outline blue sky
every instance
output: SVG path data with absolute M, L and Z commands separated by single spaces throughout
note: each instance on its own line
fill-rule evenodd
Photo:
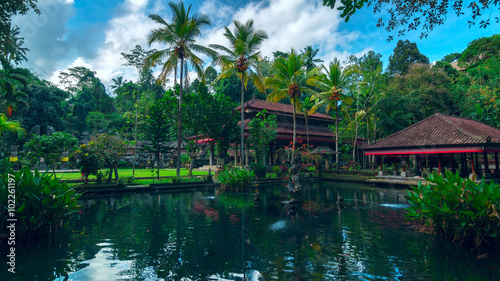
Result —
M 309 45 L 320 49 L 319 57 L 327 63 L 337 56 L 342 61 L 349 55 L 361 55 L 370 50 L 381 53 L 386 67 L 390 56 L 399 39 L 414 41 L 422 53 L 429 57 L 430 61 L 440 60 L 446 54 L 463 51 L 471 40 L 495 34 L 498 24 L 494 23 L 488 28 L 468 27 L 466 16 L 458 18 L 451 13 L 444 25 L 438 27 L 425 39 L 419 39 L 420 31 L 409 32 L 403 37 L 397 37 L 391 42 L 386 41 L 389 34 L 384 30 L 376 27 L 376 23 L 379 16 L 372 13 L 370 8 L 363 9 L 354 15 L 348 23 L 341 19 L 338 11 L 321 6 L 322 0 L 272 0 L 268 1 L 214 0 L 193 0 L 184 3 L 193 5 L 192 11 L 208 14 L 212 21 L 212 26 L 206 29 L 198 42 L 205 45 L 213 43 L 226 45 L 226 40 L 222 35 L 224 26 L 229 26 L 234 19 L 244 22 L 248 19 L 254 19 L 256 27 L 264 30 L 269 34 L 269 38 L 262 46 L 262 55 L 272 57 L 273 50 L 288 51 L 292 48 L 299 50 Z M 170 16 L 168 12 L 167 1 L 153 0 L 109 0 L 105 1 L 87 0 L 39 0 L 39 6 L 42 12 L 41 17 L 32 13 L 25 16 L 17 16 L 13 22 L 18 25 L 29 49 L 28 57 L 29 61 L 22 65 L 39 74 L 45 79 L 58 83 L 58 72 L 73 66 L 85 66 L 97 72 L 98 77 L 108 86 L 113 77 L 123 76 L 128 80 L 136 80 L 137 74 L 135 68 L 122 66 L 123 62 L 120 52 L 129 52 L 137 43 L 147 50 L 147 34 L 155 26 L 148 18 L 148 14 L 157 13 L 168 20 Z M 492 15 L 492 19 L 499 14 L 496 10 Z M 151 46 L 157 48 L 162 46 Z

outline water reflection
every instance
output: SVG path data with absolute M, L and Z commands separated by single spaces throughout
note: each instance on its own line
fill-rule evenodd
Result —
M 486 259 L 476 259 L 482 250 L 471 251 L 434 237 L 416 232 L 404 219 L 406 201 L 402 190 L 379 189 L 363 185 L 327 183 L 320 186 L 308 186 L 305 191 L 303 204 L 291 211 L 286 209 L 286 195 L 281 187 L 259 188 L 261 199 L 256 205 L 251 194 L 218 194 L 213 191 L 200 191 L 185 193 L 160 193 L 86 197 L 81 214 L 73 218 L 69 235 L 49 244 L 42 241 L 20 248 L 18 280 L 280 280 L 453 280 L 462 276 L 479 279 L 492 279 L 500 274 L 498 254 L 491 252 Z M 345 201 L 338 202 L 340 195 Z

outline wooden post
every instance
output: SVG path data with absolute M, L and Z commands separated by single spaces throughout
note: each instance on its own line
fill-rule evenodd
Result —
M 214 141 L 211 141 L 210 146 L 210 152 L 211 152 L 209 160 L 209 165 L 212 166 L 214 161 Z
M 487 159 L 488 154 L 487 156 L 487 151 L 485 150 L 483 151 L 484 163 L 485 166 L 484 171 L 485 175 L 487 175 L 491 174 L 491 172 L 489 168 L 488 157 Z
M 438 172 L 441 176 L 442 174 L 442 166 L 441 155 L 439 155 L 438 158 Z
M 474 161 L 473 153 L 471 153 L 471 174 L 475 174 Z
M 383 156 L 380 156 L 380 171 L 383 172 Z
M 478 168 L 478 173 L 476 174 L 480 174 L 480 172 L 478 160 L 478 156 L 477 152 L 474 153 L 475 157 L 475 167 Z
M 499 165 L 498 156 L 498 152 L 495 152 L 495 174 L 499 174 L 500 172 Z

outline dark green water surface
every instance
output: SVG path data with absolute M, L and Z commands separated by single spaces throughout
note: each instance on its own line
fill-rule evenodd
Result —
M 180 193 L 151 193 L 87 196 L 82 201 L 82 213 L 72 218 L 68 233 L 56 239 L 42 239 L 27 245 L 18 245 L 15 279 L 4 269 L 0 274 L 0 280 L 73 280 L 77 281 L 144 280 L 500 280 L 500 260 L 497 249 L 480 249 L 472 250 L 415 230 L 404 218 L 406 203 L 403 190 L 382 188 L 348 183 L 328 182 L 308 186 L 304 192 L 304 202 L 294 213 L 285 208 L 286 197 L 281 186 L 260 187 L 261 201 L 254 205 L 253 194 L 236 193 L 220 194 L 211 189 Z M 339 208 L 336 202 L 339 194 L 344 198 L 344 206 Z M 486 253 L 486 258 L 477 258 Z

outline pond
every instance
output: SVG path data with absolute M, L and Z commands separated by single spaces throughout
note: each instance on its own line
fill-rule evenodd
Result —
M 211 189 L 180 193 L 150 193 L 89 196 L 84 198 L 82 212 L 71 220 L 69 233 L 50 239 L 44 239 L 18 246 L 16 279 L 10 279 L 5 267 L 0 275 L 10 280 L 101 280 L 105 281 L 114 280 L 494 280 L 500 276 L 500 259 L 498 253 L 492 250 L 484 257 L 485 250 L 473 250 L 462 248 L 445 240 L 419 232 L 406 222 L 404 216 L 407 203 L 402 189 L 387 189 L 358 184 L 335 182 L 325 182 L 320 184 L 308 185 L 304 191 L 304 203 L 294 212 L 285 207 L 286 197 L 281 186 L 259 187 L 261 201 L 254 205 L 253 194 L 236 193 L 220 194 Z M 337 202 L 338 194 L 345 198 L 341 207 Z

